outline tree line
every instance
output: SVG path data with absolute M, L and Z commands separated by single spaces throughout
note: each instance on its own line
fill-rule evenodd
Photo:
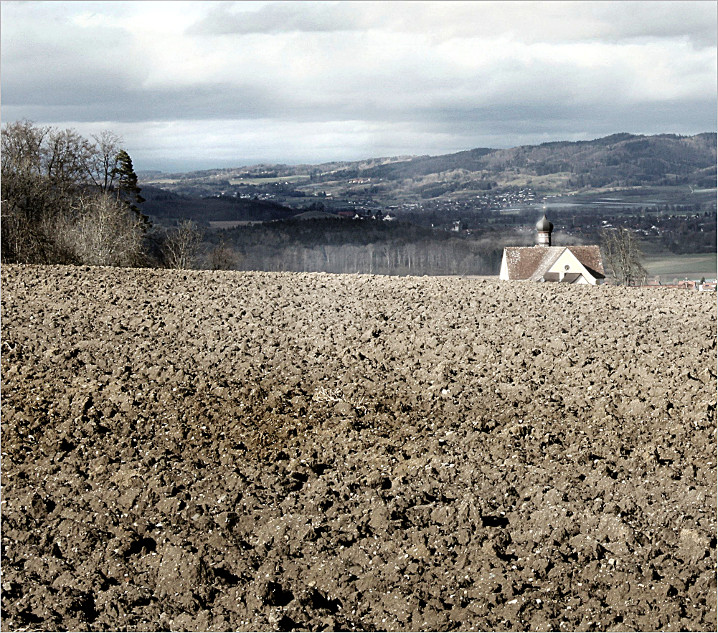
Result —
M 499 270 L 503 248 L 503 239 L 493 233 L 473 238 L 404 223 L 375 220 L 313 219 L 296 220 L 292 219 L 259 224 L 206 233 L 198 258 L 199 266 L 210 268 L 229 268 L 247 270 L 306 272 L 361 273 L 399 275 L 448 275 L 455 274 L 478 275 L 495 275 Z
M 27 120 L 5 124 L 1 132 L 1 262 L 35 264 L 76 264 L 122 266 L 172 266 L 171 248 L 177 232 L 154 229 L 148 217 L 140 209 L 143 200 L 131 157 L 122 146 L 122 138 L 110 131 L 104 131 L 87 139 L 74 130 L 37 125 Z

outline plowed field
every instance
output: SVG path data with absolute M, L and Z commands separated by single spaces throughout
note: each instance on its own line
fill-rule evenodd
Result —
M 8 266 L 2 266 L 2 630 L 146 630 L 716 630 L 716 295 L 674 290 L 568 286 L 457 278 Z

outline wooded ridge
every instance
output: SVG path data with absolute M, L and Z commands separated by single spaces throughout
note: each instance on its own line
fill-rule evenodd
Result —
M 192 172 L 181 174 L 152 174 L 142 180 L 147 184 L 163 181 L 163 188 L 188 187 L 202 182 L 223 181 L 230 187 L 232 179 L 277 179 L 304 176 L 306 180 L 299 180 L 292 184 L 300 191 L 316 190 L 317 185 L 341 182 L 345 184 L 383 184 L 379 189 L 386 194 L 391 186 L 411 178 L 418 187 L 426 177 L 440 177 L 454 186 L 453 191 L 467 189 L 472 183 L 476 189 L 482 190 L 527 182 L 530 178 L 538 189 L 551 189 L 553 193 L 608 187 L 652 186 L 685 184 L 700 187 L 716 187 L 716 133 L 703 133 L 692 136 L 665 134 L 649 136 L 621 133 L 589 141 L 565 141 L 503 149 L 478 148 L 440 156 L 391 157 L 349 162 L 340 162 L 315 165 L 263 165 Z M 347 182 L 368 179 L 367 183 Z M 555 176 L 549 180 L 541 178 L 549 175 Z

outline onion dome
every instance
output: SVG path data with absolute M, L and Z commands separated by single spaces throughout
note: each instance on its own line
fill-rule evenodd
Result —
M 547 218 L 545 213 L 542 218 L 537 222 L 536 226 L 536 230 L 540 232 L 551 232 L 553 229 L 553 225 Z

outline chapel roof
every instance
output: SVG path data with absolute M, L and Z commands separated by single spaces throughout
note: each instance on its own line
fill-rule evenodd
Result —
M 540 281 L 567 248 L 594 277 L 601 278 L 605 277 L 599 245 L 589 245 L 587 246 L 560 246 L 506 247 L 504 256 L 506 260 L 508 279 L 517 280 L 527 280 Z

